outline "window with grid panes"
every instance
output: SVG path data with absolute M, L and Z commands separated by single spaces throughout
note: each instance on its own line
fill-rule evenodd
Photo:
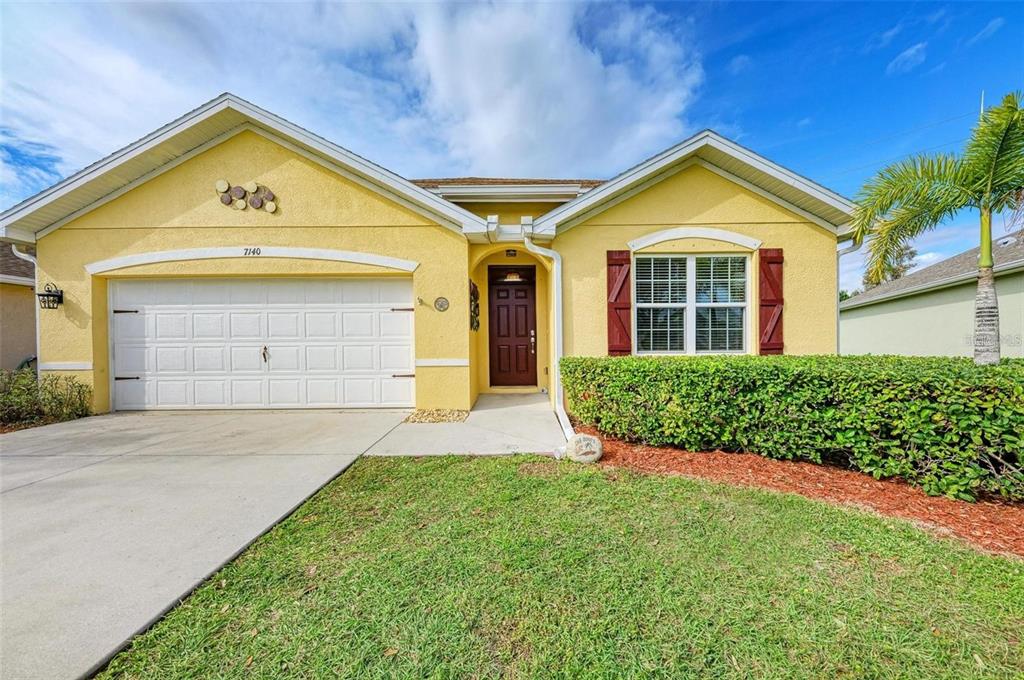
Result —
M 634 313 L 637 353 L 700 353 L 741 352 L 745 350 L 746 316 L 748 273 L 747 258 L 743 256 L 646 255 L 636 257 L 634 264 Z

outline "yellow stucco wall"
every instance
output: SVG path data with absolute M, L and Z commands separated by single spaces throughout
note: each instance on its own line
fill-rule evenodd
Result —
M 63 307 L 40 314 L 42 362 L 93 362 L 93 371 L 76 371 L 77 377 L 96 386 L 95 410 L 108 410 L 106 279 L 122 276 L 251 276 L 298 275 L 307 276 L 404 274 L 366 265 L 277 258 L 206 260 L 157 264 L 125 269 L 90 277 L 83 268 L 89 263 L 135 253 L 190 248 L 226 246 L 284 246 L 359 251 L 412 260 L 421 264 L 412 276 L 414 295 L 425 300 L 415 311 L 416 358 L 469 359 L 468 306 L 468 244 L 462 236 L 432 222 L 410 210 L 252 132 L 243 132 L 43 237 L 38 244 L 39 280 L 56 282 L 66 293 Z M 469 408 L 469 366 L 444 366 L 416 368 L 416 405 L 423 408 Z M 223 207 L 212 185 L 220 177 L 235 183 L 255 181 L 272 189 L 279 198 L 277 213 Z M 431 302 L 440 295 L 451 302 L 448 312 L 436 312 Z
M 504 244 L 472 245 L 470 251 L 470 261 L 472 268 L 472 278 L 480 290 L 480 331 L 471 339 L 475 345 L 471 363 L 475 390 L 480 393 L 519 391 L 529 391 L 528 389 L 502 388 L 492 388 L 490 384 L 489 349 L 488 266 L 534 266 L 536 273 L 535 287 L 537 335 L 537 388 L 549 389 L 552 354 L 551 336 L 550 263 L 535 257 L 521 245 L 506 243 Z M 505 252 L 508 248 L 517 252 L 515 257 L 507 257 Z
M 552 247 L 562 254 L 564 263 L 563 304 L 569 310 L 564 319 L 566 355 L 603 355 L 607 353 L 607 307 L 606 250 L 629 250 L 626 242 L 657 231 L 682 226 L 717 228 L 756 238 L 766 247 L 784 249 L 784 341 L 786 354 L 835 353 L 837 308 L 836 236 L 783 207 L 700 166 L 691 166 L 556 236 Z M 649 247 L 644 252 L 735 252 L 745 250 L 732 244 L 702 239 L 688 239 Z M 754 340 L 747 345 L 755 351 L 757 322 L 757 254 L 752 254 L 750 332 Z
M 7 370 L 15 369 L 24 359 L 35 355 L 35 318 L 36 298 L 32 287 L 28 286 L 0 283 L 0 368 Z

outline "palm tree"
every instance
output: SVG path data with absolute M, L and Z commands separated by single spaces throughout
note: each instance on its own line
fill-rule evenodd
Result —
M 885 168 L 865 184 L 858 197 L 858 206 L 853 220 L 854 238 L 858 244 L 870 236 L 870 253 L 867 272 L 872 281 L 880 280 L 889 266 L 898 258 L 904 245 L 922 233 L 933 229 L 965 208 L 973 208 L 980 213 L 980 245 L 978 281 L 975 305 L 974 359 L 977 364 L 999 363 L 1000 355 L 998 310 L 993 271 L 991 222 L 993 214 L 1010 213 L 1018 219 L 1024 211 L 1024 111 L 1021 107 L 1021 92 L 1007 94 L 999 105 L 983 111 L 962 155 L 943 154 L 914 156 Z

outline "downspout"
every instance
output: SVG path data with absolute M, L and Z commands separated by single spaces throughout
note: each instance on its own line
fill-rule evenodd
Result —
M 562 259 L 560 254 L 553 250 L 535 245 L 531 239 L 531 234 L 524 229 L 523 235 L 524 245 L 528 252 L 544 257 L 550 258 L 553 264 L 552 270 L 553 288 L 553 308 L 555 319 L 553 336 L 554 360 L 552 383 L 555 407 L 555 413 L 564 435 L 567 440 L 575 434 L 563 404 L 564 396 L 559 366 L 563 353 L 562 280 Z M 565 453 L 563 449 L 555 452 L 558 458 Z
M 863 241 L 838 251 L 836 261 L 836 296 L 837 304 L 836 327 L 836 354 L 839 355 L 841 347 L 840 338 L 840 311 L 838 307 L 839 303 L 840 277 L 840 261 L 842 256 L 853 253 L 859 249 L 863 243 Z
M 11 250 L 13 255 L 18 258 L 32 264 L 33 270 L 33 294 L 37 293 L 38 285 L 37 259 L 30 254 L 19 251 L 16 244 L 11 244 Z M 35 325 L 36 367 L 37 380 L 40 373 L 40 342 L 39 313 L 40 309 L 38 304 L 34 304 L 35 316 Z

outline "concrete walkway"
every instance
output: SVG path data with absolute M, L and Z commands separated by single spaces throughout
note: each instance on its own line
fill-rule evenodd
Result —
M 405 417 L 405 411 L 138 413 L 103 416 L 0 435 L 0 678 L 71 679 L 93 671 L 132 637 L 346 467 Z
M 457 423 L 402 423 L 371 447 L 365 454 L 382 456 L 463 454 L 486 455 L 517 453 L 551 453 L 558 447 L 565 445 L 566 441 L 546 394 L 507 395 L 485 394 L 480 396 L 466 421 Z

